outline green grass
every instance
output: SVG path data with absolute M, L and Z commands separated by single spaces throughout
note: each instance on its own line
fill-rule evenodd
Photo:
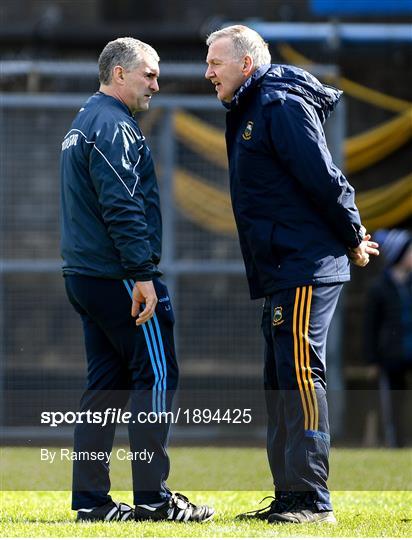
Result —
M 182 447 L 169 449 L 172 464 L 169 484 L 186 491 L 271 491 L 272 485 L 265 450 L 260 448 Z M 360 491 L 364 490 L 377 491 L 412 491 L 412 453 L 410 449 L 395 450 L 377 449 L 332 449 L 330 459 L 330 471 L 329 488 L 335 491 Z M 3 490 L 63 491 L 70 490 L 72 462 L 56 460 L 53 464 L 40 461 L 40 448 L 7 448 L 0 448 L 1 465 L 0 484 Z M 131 489 L 130 462 L 112 459 L 111 464 L 112 489 L 119 491 L 127 491 Z
M 47 474 L 47 478 L 42 478 L 35 466 L 38 453 L 33 449 L 2 448 L 2 486 L 0 520 L 0 536 L 17 537 L 281 537 L 289 536 L 362 537 L 412 537 L 411 451 L 371 450 L 333 450 L 331 468 L 332 498 L 338 525 L 271 525 L 259 522 L 238 522 L 233 519 L 237 513 L 256 508 L 260 499 L 271 494 L 264 449 L 250 448 L 234 449 L 214 448 L 179 448 L 171 450 L 172 473 L 169 484 L 173 490 L 184 491 L 194 502 L 212 504 L 216 510 L 215 520 L 207 524 L 139 523 L 76 524 L 70 506 L 70 492 L 63 491 L 39 491 L 6 491 L 15 485 L 17 475 L 21 486 L 30 482 L 53 483 L 53 474 Z M 112 477 L 125 475 L 124 482 L 130 476 L 128 467 L 113 463 Z M 132 504 L 131 491 L 113 491 L 114 498 Z M 71 468 L 69 464 L 54 472 L 60 473 L 59 482 L 65 483 Z M 238 484 L 237 491 L 228 487 L 233 483 Z M 195 483 L 209 488 L 192 488 Z M 241 491 L 247 486 L 253 486 L 249 491 Z

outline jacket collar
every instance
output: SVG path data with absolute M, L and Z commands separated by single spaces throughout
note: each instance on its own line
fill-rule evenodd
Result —
M 338 102 L 342 93 L 341 91 L 333 87 L 323 84 L 308 72 L 300 68 L 294 66 L 273 64 L 274 65 L 266 64 L 257 69 L 253 75 L 245 81 L 243 85 L 237 90 L 230 103 L 222 103 L 226 108 L 231 110 L 235 109 L 250 92 L 258 86 L 261 86 L 261 104 L 266 105 L 275 101 L 282 100 L 286 100 L 289 95 L 297 96 L 305 101 L 314 107 L 322 123 L 323 123 L 333 110 Z
M 245 96 L 249 94 L 252 89 L 256 87 L 259 82 L 269 70 L 271 66 L 270 64 L 264 64 L 257 69 L 239 88 L 235 93 L 230 103 L 222 102 L 223 106 L 228 109 L 232 109 L 238 105 L 239 101 L 243 100 Z
M 112 100 L 111 101 L 117 106 L 122 109 L 130 116 L 134 118 L 134 116 L 131 112 L 127 105 L 125 104 L 119 99 L 109 95 L 99 90 L 93 95 L 97 97 L 102 95 L 104 99 Z

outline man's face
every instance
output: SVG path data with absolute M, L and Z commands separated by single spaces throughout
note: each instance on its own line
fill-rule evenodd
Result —
M 158 79 L 159 75 L 159 64 L 154 58 L 144 53 L 142 62 L 134 69 L 130 71 L 123 70 L 124 84 L 121 88 L 120 92 L 122 101 L 126 104 L 132 113 L 148 110 L 151 98 L 153 94 L 159 91 Z
M 209 47 L 206 62 L 208 65 L 205 76 L 209 80 L 215 85 L 218 99 L 225 102 L 230 102 L 234 94 L 247 78 L 244 71 L 244 58 L 236 60 L 232 40 L 228 37 L 222 37 L 213 42 Z

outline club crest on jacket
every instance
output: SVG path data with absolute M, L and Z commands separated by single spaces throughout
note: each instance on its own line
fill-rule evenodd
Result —
M 250 140 L 252 136 L 253 122 L 254 121 L 248 121 L 242 136 L 244 140 Z

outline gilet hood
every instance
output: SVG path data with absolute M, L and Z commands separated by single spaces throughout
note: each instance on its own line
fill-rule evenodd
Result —
M 300 68 L 287 65 L 267 64 L 258 68 L 254 73 L 237 91 L 227 108 L 234 109 L 239 103 L 245 99 L 254 88 L 261 87 L 261 102 L 263 106 L 279 100 L 286 100 L 288 94 L 292 94 L 300 97 L 314 107 L 322 123 L 326 120 L 337 104 L 343 92 L 331 86 L 323 84 L 316 78 L 308 72 Z

